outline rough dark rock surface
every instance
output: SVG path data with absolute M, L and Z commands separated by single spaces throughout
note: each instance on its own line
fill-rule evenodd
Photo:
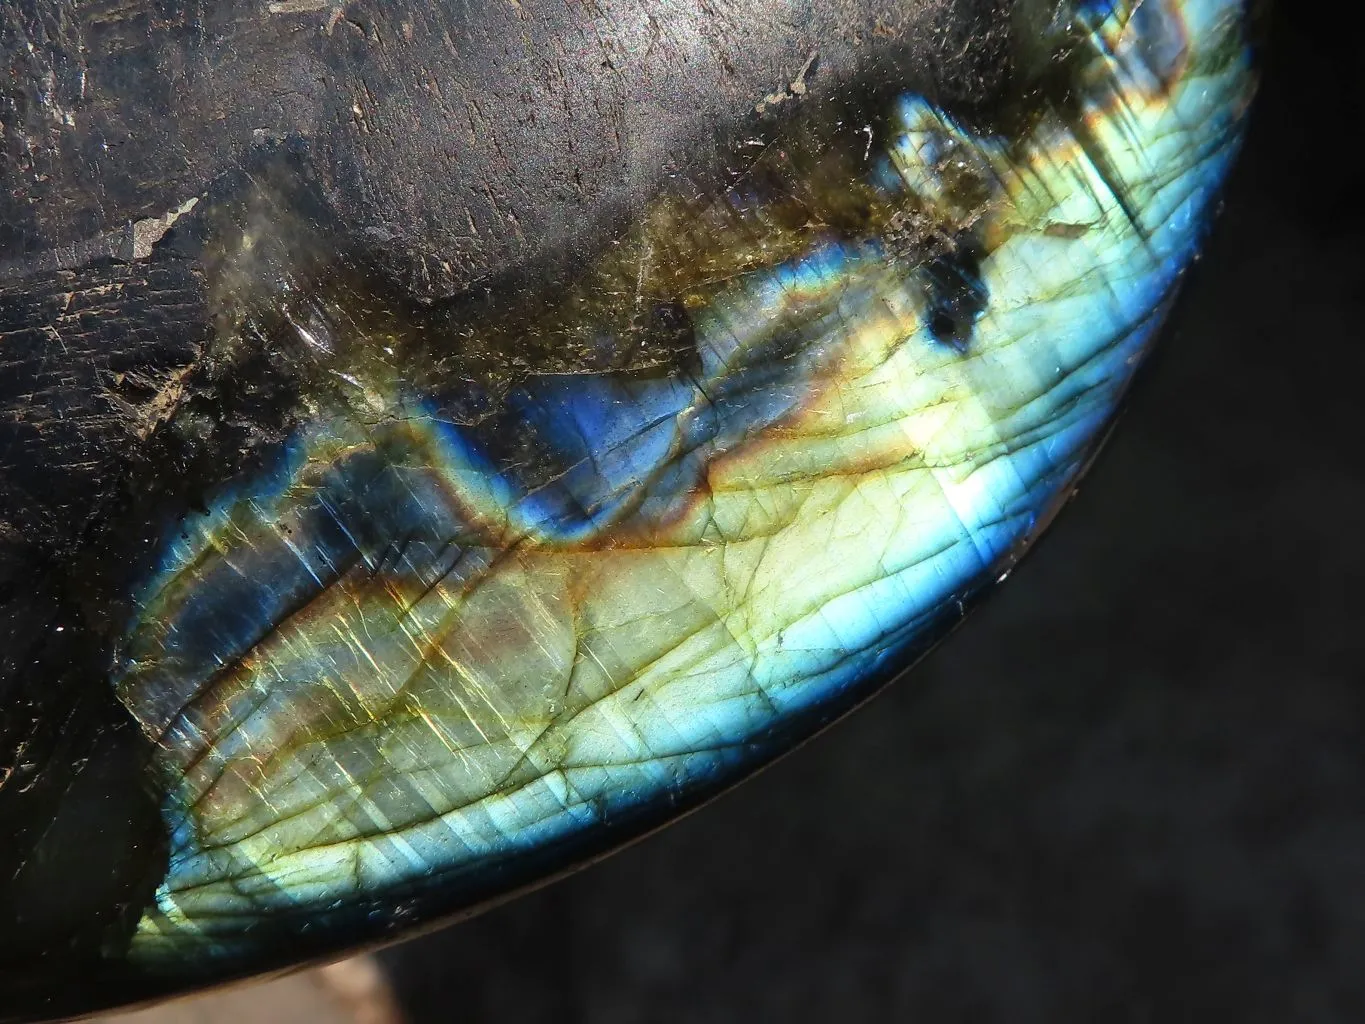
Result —
M 585 222 L 608 229 L 670 174 L 705 172 L 765 97 L 783 97 L 799 77 L 809 89 L 896 50 L 908 51 L 930 94 L 971 99 L 997 87 L 1008 72 L 1009 5 L 994 0 L 894 3 L 841 0 L 837 3 L 683 0 L 663 10 L 629 0 L 568 4 L 552 0 L 428 3 L 310 0 L 144 3 L 6 3 L 0 6 L 0 42 L 12 83 L 0 105 L 5 160 L 0 169 L 0 275 L 38 261 L 66 261 L 133 222 L 161 217 L 200 193 L 254 143 L 296 135 L 315 140 L 328 196 L 376 240 L 419 295 L 449 295 L 518 261 L 547 257 L 567 267 L 579 256 Z

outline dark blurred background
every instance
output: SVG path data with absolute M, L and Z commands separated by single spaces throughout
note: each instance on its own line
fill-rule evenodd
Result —
M 703 811 L 576 877 L 381 957 L 412 1024 L 453 1020 L 507 1024 L 793 1020 L 884 1021 L 1358 1021 L 1365 1018 L 1365 606 L 1365 486 L 1358 421 L 1365 380 L 1365 176 L 1353 152 L 1363 119 L 1359 28 L 1325 6 L 1282 3 L 1273 16 L 1264 91 L 1217 229 L 1108 449 L 1045 541 L 974 618 L 915 671 L 851 718 Z
M 1260 108 L 1214 235 L 1108 449 L 1050 535 L 974 619 L 909 676 L 851 718 L 699 813 L 573 878 L 379 957 L 403 1016 L 412 1024 L 546 1024 L 797 1020 L 971 1022 L 1360 1021 L 1365 1015 L 1365 641 L 1361 641 L 1365 490 L 1357 407 L 1365 385 L 1364 176 L 1353 152 L 1362 119 L 1360 28 L 1326 6 L 1283 3 L 1273 15 Z

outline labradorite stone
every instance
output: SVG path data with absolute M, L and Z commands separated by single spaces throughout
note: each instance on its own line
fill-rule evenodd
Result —
M 1096 448 L 1196 249 L 1239 137 L 1252 86 L 1242 0 L 897 3 L 636 5 L 289 3 L 54 4 L 42 14 L 0 7 L 11 65 L 0 212 L 0 821 L 0 1020 L 85 1012 L 390 940 L 566 870 L 691 807 L 829 722 L 906 668 L 1010 568 L 1055 513 Z

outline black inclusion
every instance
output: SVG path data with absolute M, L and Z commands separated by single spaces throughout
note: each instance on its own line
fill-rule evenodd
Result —
M 964 354 L 968 350 L 975 323 L 985 309 L 989 298 L 988 290 L 980 274 L 980 253 L 974 241 L 968 236 L 958 238 L 952 248 L 930 258 L 920 269 L 927 305 L 927 325 L 934 340 Z

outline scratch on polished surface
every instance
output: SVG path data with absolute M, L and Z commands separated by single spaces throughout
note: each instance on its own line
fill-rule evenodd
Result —
M 1150 0 L 1142 5 L 1085 5 L 1076 17 L 1088 41 L 1072 115 L 1047 110 L 1013 138 L 975 134 L 920 97 L 900 98 L 887 136 L 848 189 L 873 198 L 861 233 L 787 229 L 759 189 L 734 188 L 694 214 L 692 237 L 661 213 L 629 249 L 634 260 L 659 247 L 707 265 L 668 293 L 690 320 L 697 360 L 685 370 L 533 375 L 510 391 L 498 412 L 472 425 L 446 416 L 442 399 L 373 361 L 346 372 L 359 398 L 323 406 L 273 473 L 236 484 L 208 514 L 185 522 L 141 599 L 114 686 L 157 746 L 172 791 L 164 811 L 173 833 L 170 870 L 134 941 L 133 956 L 153 963 L 189 940 L 230 951 L 263 915 L 298 906 L 326 908 L 385 888 L 468 870 L 549 843 L 754 762 L 764 729 L 834 697 L 895 657 L 933 621 L 1007 566 L 1078 470 L 1120 396 L 1199 237 L 1203 215 L 1232 155 L 1249 86 L 1240 4 L 1231 0 Z

